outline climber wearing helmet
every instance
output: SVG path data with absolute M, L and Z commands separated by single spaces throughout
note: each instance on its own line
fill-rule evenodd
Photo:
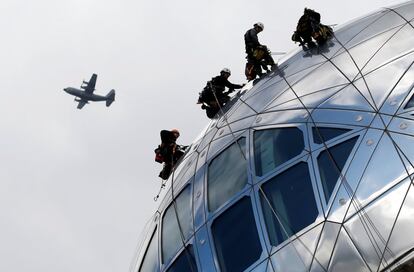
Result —
M 164 163 L 163 168 L 159 175 L 159 177 L 165 180 L 169 177 L 173 168 L 176 163 L 182 156 L 187 146 L 181 146 L 176 144 L 176 141 L 180 135 L 178 129 L 173 129 L 169 130 L 163 130 L 160 132 L 161 142 L 157 149 L 154 150 L 156 155 L 155 160 L 160 163 Z
M 218 76 L 214 77 L 211 81 L 208 81 L 206 86 L 203 90 L 199 95 L 198 104 L 202 104 L 201 108 L 206 110 L 207 116 L 212 119 L 216 113 L 230 100 L 229 94 L 231 93 L 236 89 L 241 89 L 244 85 L 235 84 L 231 83 L 228 79 L 230 77 L 231 73 L 230 69 L 226 68 L 223 68 Z M 228 91 L 224 91 L 227 86 Z
M 275 63 L 268 49 L 265 45 L 260 44 L 258 40 L 258 34 L 264 30 L 264 24 L 260 22 L 256 22 L 253 27 L 246 32 L 244 36 L 246 53 L 247 55 L 246 60 L 247 58 L 246 71 L 246 76 L 248 80 L 254 79 L 257 75 L 262 76 L 262 68 L 267 71 L 269 70 L 268 66 L 271 66 L 272 71 L 276 67 Z

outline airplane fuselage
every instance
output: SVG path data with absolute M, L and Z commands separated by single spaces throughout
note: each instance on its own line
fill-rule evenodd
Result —
M 63 90 L 67 93 L 80 98 L 83 100 L 92 101 L 103 101 L 107 100 L 107 97 L 98 95 L 91 93 L 87 93 L 84 91 L 76 88 L 70 87 L 66 88 Z
M 67 93 L 74 96 L 80 98 L 78 99 L 74 98 L 76 102 L 79 102 L 77 108 L 81 110 L 86 103 L 87 105 L 89 101 L 106 101 L 106 106 L 109 107 L 115 99 L 115 90 L 113 89 L 105 96 L 97 95 L 93 93 L 95 90 L 95 86 L 97 78 L 97 74 L 93 74 L 91 78 L 88 82 L 84 81 L 83 82 L 80 88 L 82 88 L 81 89 L 70 87 L 64 88 L 63 90 Z M 87 85 L 82 85 L 85 84 Z

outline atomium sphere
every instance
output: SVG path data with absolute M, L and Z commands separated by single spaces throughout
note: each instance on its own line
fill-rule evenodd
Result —
M 403 4 L 380 10 L 335 29 L 335 37 L 324 46 L 310 51 L 296 50 L 279 61 L 279 69 L 246 86 L 207 127 L 189 149 L 169 180 L 169 188 L 156 213 L 148 225 L 131 271 L 161 271 L 174 272 L 213 271 L 222 272 L 255 271 L 275 272 L 366 271 L 414 271 L 414 184 L 414 1 Z

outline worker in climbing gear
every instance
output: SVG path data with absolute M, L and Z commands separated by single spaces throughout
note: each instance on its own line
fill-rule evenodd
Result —
M 268 65 L 269 66 L 272 71 L 277 67 L 271 55 L 271 53 L 267 46 L 261 44 L 258 40 L 258 34 L 264 30 L 264 26 L 262 22 L 258 22 L 254 24 L 253 28 L 248 30 L 244 36 L 247 62 L 245 72 L 247 79 L 250 80 L 262 75 L 262 67 L 265 71 L 269 71 Z
M 296 30 L 291 37 L 294 42 L 299 42 L 301 46 L 305 46 L 310 49 L 316 46 L 314 40 L 319 44 L 317 45 L 322 45 L 329 39 L 333 36 L 333 31 L 331 27 L 324 25 L 319 22 L 321 17 L 319 13 L 311 9 L 305 8 L 304 13 L 300 18 L 297 25 Z
M 201 104 L 201 108 L 205 110 L 208 117 L 213 118 L 217 113 L 230 99 L 229 94 L 233 92 L 237 89 L 243 88 L 244 84 L 240 85 L 231 83 L 228 79 L 230 77 L 231 73 L 230 69 L 224 68 L 220 71 L 220 75 L 213 77 L 211 81 L 208 81 L 206 85 L 201 93 L 199 93 L 198 104 Z M 226 91 L 226 87 L 229 89 Z
M 182 146 L 177 144 L 176 141 L 180 135 L 179 131 L 176 128 L 171 130 L 163 130 L 160 132 L 161 142 L 157 149 L 154 150 L 156 155 L 155 160 L 160 163 L 164 163 L 163 168 L 159 175 L 159 177 L 165 180 L 169 177 L 171 173 L 174 166 L 177 162 L 183 155 L 187 146 Z

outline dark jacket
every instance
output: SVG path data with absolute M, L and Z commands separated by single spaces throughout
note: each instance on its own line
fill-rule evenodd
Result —
M 297 32 L 304 34 L 312 33 L 317 25 L 320 24 L 320 14 L 310 9 L 307 9 L 304 14 L 305 15 L 302 15 L 298 22 L 297 27 Z
M 176 143 L 176 139 L 173 132 L 166 130 L 162 130 L 160 133 L 161 140 L 162 144 L 171 145 L 169 144 L 174 144 Z
M 246 53 L 252 52 L 251 51 L 254 49 L 259 46 L 261 46 L 260 42 L 258 41 L 258 37 L 257 35 L 258 33 L 255 28 L 252 28 L 247 31 L 244 36 L 245 41 Z
M 221 75 L 212 78 L 211 82 L 214 87 L 220 91 L 220 90 L 224 91 L 225 87 L 229 88 L 230 89 L 239 89 L 243 87 L 242 85 L 234 84 L 230 82 L 229 82 L 227 78 Z

